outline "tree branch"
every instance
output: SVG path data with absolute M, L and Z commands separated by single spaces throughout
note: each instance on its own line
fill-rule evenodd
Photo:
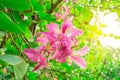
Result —
M 56 0 L 58 1 L 54 4 L 53 5 L 50 9 L 50 10 L 47 11 L 47 13 L 51 14 L 54 10 L 63 0 Z
M 6 41 L 6 34 L 3 38 L 3 40 L 0 46 L 1 49 L 3 45 L 4 45 Z

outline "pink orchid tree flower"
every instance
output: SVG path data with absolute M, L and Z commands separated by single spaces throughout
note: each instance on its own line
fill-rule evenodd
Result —
M 66 18 L 70 13 L 70 7 L 69 6 L 65 6 L 63 7 L 62 8 L 62 12 L 58 13 L 56 13 L 56 17 L 58 20 L 62 19 L 66 19 Z
M 73 55 L 72 47 L 73 45 L 77 45 L 77 41 L 76 36 L 78 36 L 84 33 L 81 31 L 83 30 L 77 29 L 73 26 L 72 21 L 73 18 L 71 16 L 71 19 L 67 20 L 66 20 L 61 24 L 61 28 L 59 29 L 57 24 L 53 23 L 47 25 L 47 27 L 49 31 L 47 32 L 40 33 L 43 34 L 50 42 L 50 43 L 52 50 L 54 50 L 55 53 L 53 54 L 51 59 L 54 59 L 60 62 L 66 62 L 66 60 L 69 56 L 71 60 L 72 61 L 79 65 L 79 67 L 81 62 L 81 67 L 85 66 L 87 66 L 84 64 L 86 64 L 84 59 L 79 57 L 82 57 L 80 56 L 78 57 L 77 55 L 77 57 Z M 85 52 L 81 53 L 84 54 L 84 53 Z M 76 61 L 77 60 L 79 61 Z M 82 65 L 83 63 L 83 66 Z
M 28 49 L 26 49 L 24 50 L 24 54 L 26 54 L 26 55 L 31 61 L 36 62 L 38 63 L 34 69 L 32 70 L 35 71 L 41 68 L 45 68 L 47 65 L 46 58 L 45 58 L 39 53 L 43 50 L 42 49 L 38 51 L 32 48 Z
M 66 62 L 68 58 L 70 62 L 68 63 L 72 62 L 76 63 L 79 66 L 83 68 L 87 67 L 86 66 L 86 63 L 84 59 L 81 57 L 88 51 L 88 47 L 86 46 L 76 52 L 73 51 L 73 46 L 77 45 L 78 43 L 76 42 L 78 42 L 76 37 L 83 34 L 82 30 L 75 28 L 75 27 L 72 22 L 73 18 L 73 16 L 71 16 L 70 19 L 65 19 L 65 21 L 61 24 L 60 29 L 57 24 L 53 23 L 47 24 L 47 26 L 46 26 L 48 30 L 47 32 L 41 32 L 36 35 L 37 38 L 36 41 L 41 43 L 42 46 L 37 50 L 33 49 L 34 48 L 26 49 L 25 48 L 24 52 L 29 59 L 34 62 L 37 62 L 38 63 L 34 69 L 33 71 L 37 70 L 41 68 L 45 68 L 47 64 L 47 61 L 51 59 L 54 59 L 59 62 Z
M 84 46 L 83 48 L 76 52 L 74 52 L 74 54 L 69 56 L 70 62 L 69 65 L 71 65 L 71 62 L 73 62 L 76 63 L 79 66 L 83 68 L 86 68 L 87 64 L 86 64 L 86 61 L 84 60 L 84 58 L 81 57 L 84 56 L 88 52 L 89 48 L 87 46 Z M 75 55 L 74 55 L 75 54 Z

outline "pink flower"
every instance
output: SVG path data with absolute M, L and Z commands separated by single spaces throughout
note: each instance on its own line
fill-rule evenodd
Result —
M 31 61 L 36 62 L 38 63 L 34 69 L 33 71 L 35 71 L 41 68 L 45 68 L 47 64 L 46 59 L 47 58 L 45 58 L 36 50 L 32 48 L 28 49 L 26 49 L 24 50 L 24 54 L 26 54 L 26 55 Z M 43 50 L 38 50 L 41 52 Z
M 56 13 L 56 17 L 59 21 L 59 19 L 64 19 L 62 20 L 67 19 L 65 18 L 69 15 L 70 11 L 70 7 L 68 6 L 64 6 L 66 7 L 62 7 L 62 9 L 63 11 L 59 13 Z
M 52 56 L 52 59 L 55 59 L 60 62 L 65 62 L 67 57 L 71 55 L 72 53 L 72 46 L 73 44 L 71 43 L 75 43 L 76 45 L 77 41 L 75 37 L 82 34 L 82 31 L 79 29 L 74 28 L 73 24 L 72 23 L 72 19 L 68 20 L 67 20 L 61 24 L 61 29 L 58 28 L 57 24 L 53 23 L 47 25 L 47 27 L 49 31 L 47 32 L 40 33 L 42 34 L 48 39 L 52 48 L 52 50 L 56 51 L 55 52 Z
M 69 59 L 73 62 L 77 64 L 79 66 L 83 68 L 87 68 L 85 67 L 87 66 L 85 61 L 84 58 L 80 58 L 85 55 L 89 49 L 87 46 L 84 46 L 82 49 L 74 53 L 76 54 L 74 55 L 69 56 Z

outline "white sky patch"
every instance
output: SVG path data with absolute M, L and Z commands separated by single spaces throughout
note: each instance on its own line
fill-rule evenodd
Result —
M 110 13 L 105 16 L 101 16 L 100 19 L 101 23 L 105 24 L 106 25 L 108 26 L 104 28 L 102 28 L 103 33 L 108 34 L 112 33 L 113 35 L 120 36 L 120 22 L 117 21 L 118 17 L 116 13 Z
M 120 22 L 117 21 L 119 18 L 117 14 L 112 12 L 110 13 L 109 11 L 109 13 L 105 15 L 105 12 L 100 12 L 100 23 L 107 25 L 106 27 L 102 28 L 101 29 L 104 35 L 105 34 L 109 34 L 107 35 L 112 34 L 118 36 L 120 36 Z M 118 48 L 119 47 L 120 49 L 120 40 L 117 39 L 117 40 L 112 37 L 101 37 L 100 35 L 99 39 L 102 45 L 105 46 L 110 46 L 114 48 Z M 90 23 L 90 24 L 94 24 L 95 18 L 93 18 L 93 19 Z

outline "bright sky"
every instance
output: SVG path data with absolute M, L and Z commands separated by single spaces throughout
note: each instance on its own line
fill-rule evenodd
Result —
M 117 21 L 119 17 L 118 17 L 116 13 L 109 12 L 106 16 L 105 13 L 106 12 L 101 12 L 100 15 L 100 23 L 107 25 L 107 26 L 101 29 L 104 34 L 108 34 L 112 33 L 113 35 L 120 36 L 120 22 Z M 106 37 L 104 38 L 100 36 L 99 41 L 100 39 L 101 44 L 104 46 L 110 46 L 116 48 L 120 47 L 120 40 L 116 39 L 115 39 L 112 37 Z

